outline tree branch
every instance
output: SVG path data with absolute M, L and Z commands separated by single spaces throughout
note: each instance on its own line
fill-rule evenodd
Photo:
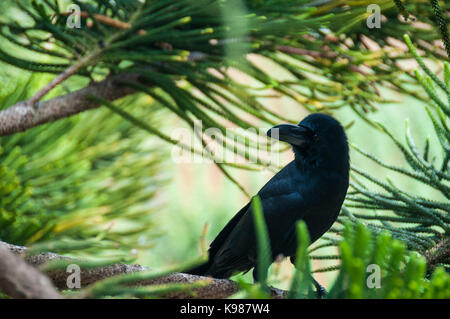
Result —
M 237 292 L 239 288 L 235 282 L 227 279 L 222 279 L 210 278 L 182 273 L 175 273 L 159 278 L 136 283 L 136 285 L 158 285 L 176 283 L 192 283 L 198 281 L 211 280 L 208 285 L 194 289 L 194 296 L 185 292 L 177 292 L 171 293 L 164 297 L 173 298 L 198 298 L 202 299 L 215 298 L 226 298 Z M 100 280 L 114 276 L 139 271 L 147 271 L 151 269 L 140 265 L 130 265 L 118 263 L 116 264 L 95 268 L 81 269 L 80 275 L 81 287 L 85 287 Z M 36 255 L 26 256 L 27 248 L 0 242 L 0 247 L 7 247 L 11 252 L 25 256 L 25 260 L 30 264 L 36 266 L 42 266 L 51 260 L 60 259 L 73 260 L 74 265 L 78 260 L 52 253 L 43 253 Z M 62 270 L 51 270 L 46 273 L 54 285 L 58 288 L 67 290 L 67 278 L 70 274 Z M 285 291 L 275 288 L 271 288 L 271 293 L 274 298 L 282 298 L 286 295 Z
M 26 103 L 34 107 L 40 100 L 54 88 L 73 75 L 92 60 L 96 58 L 100 53 L 100 51 L 95 51 L 95 52 L 84 57 L 76 63 L 72 65 L 52 80 L 42 89 L 29 99 Z
M 112 101 L 136 92 L 128 86 L 121 84 L 123 81 L 130 82 L 138 82 L 138 76 L 134 74 L 123 74 L 115 76 L 111 76 L 100 82 L 93 82 L 86 87 L 77 91 L 45 101 L 40 102 L 35 105 L 29 101 L 19 102 L 5 110 L 0 111 L 0 136 L 10 135 L 16 133 L 21 132 L 33 127 L 59 119 L 71 116 L 87 110 L 96 108 L 101 105 L 97 102 L 89 100 L 89 96 L 96 96 L 100 98 Z
M 49 278 L 30 265 L 11 251 L 8 246 L 0 244 L 0 290 L 12 298 L 29 299 L 59 299 L 63 297 L 57 292 Z
M 423 254 L 426 259 L 427 265 L 427 273 L 430 274 L 435 270 L 438 265 L 446 262 L 450 257 L 450 238 L 444 238 L 438 242 L 436 246 L 434 246 L 428 250 Z
M 0 136 L 10 135 L 21 132 L 33 127 L 77 114 L 81 112 L 99 107 L 100 103 L 88 98 L 92 96 L 109 101 L 115 100 L 137 92 L 129 86 L 122 83 L 126 82 L 134 82 L 139 83 L 137 74 L 125 73 L 114 76 L 109 76 L 104 80 L 97 82 L 92 82 L 87 86 L 77 91 L 45 101 L 39 102 L 50 90 L 71 76 L 75 74 L 78 69 L 83 66 L 91 59 L 96 58 L 97 52 L 86 57 L 60 74 L 32 97 L 26 101 L 19 102 L 5 110 L 0 111 Z M 187 61 L 194 62 L 204 60 L 207 55 L 201 52 L 194 51 L 189 54 Z M 160 45 L 170 45 L 167 42 Z

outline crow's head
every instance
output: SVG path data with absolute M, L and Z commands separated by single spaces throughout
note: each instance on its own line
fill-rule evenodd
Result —
M 268 136 L 291 144 L 295 153 L 297 160 L 308 166 L 327 167 L 338 167 L 348 171 L 349 161 L 347 137 L 343 128 L 337 120 L 330 116 L 324 114 L 316 113 L 308 116 L 297 125 L 289 124 L 283 124 L 275 126 L 268 130 L 267 134 Z

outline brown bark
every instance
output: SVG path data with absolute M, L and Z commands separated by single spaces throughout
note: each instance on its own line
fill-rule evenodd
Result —
M 58 299 L 62 297 L 54 287 L 50 279 L 7 248 L 9 247 L 0 244 L 0 290 L 12 298 L 27 299 Z
M 84 88 L 74 92 L 45 101 L 40 102 L 35 105 L 29 101 L 25 101 L 17 103 L 7 109 L 0 111 L 0 136 L 10 135 L 16 133 L 21 132 L 41 124 L 50 122 L 76 114 L 91 109 L 97 108 L 101 104 L 88 99 L 93 96 L 110 101 L 113 101 L 120 98 L 135 92 L 132 88 L 123 84 L 123 82 L 137 82 L 137 75 L 133 74 L 123 74 L 121 75 L 109 77 L 102 81 L 98 82 L 93 82 Z
M 443 238 L 437 245 L 431 248 L 424 253 L 424 257 L 426 258 L 427 266 L 427 273 L 430 274 L 433 272 L 440 263 L 445 263 L 450 257 L 450 240 L 447 238 Z

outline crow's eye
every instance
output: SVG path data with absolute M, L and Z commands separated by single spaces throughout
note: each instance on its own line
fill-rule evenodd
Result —
M 316 133 L 314 133 L 313 137 L 313 141 L 315 141 L 316 142 L 320 140 L 319 135 Z

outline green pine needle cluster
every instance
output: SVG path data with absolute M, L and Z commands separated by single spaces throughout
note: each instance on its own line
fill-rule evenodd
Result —
M 108 75 L 128 72 L 137 73 L 146 85 L 122 83 L 148 94 L 193 129 L 195 121 L 201 120 L 205 129 L 212 127 L 219 129 L 225 137 L 225 142 L 238 140 L 237 154 L 249 160 L 255 143 L 254 135 L 249 141 L 238 133 L 225 135 L 226 127 L 232 124 L 245 129 L 252 128 L 258 120 L 267 125 L 288 121 L 296 123 L 268 106 L 268 98 L 283 95 L 311 112 L 329 112 L 348 105 L 364 120 L 368 112 L 376 111 L 375 102 L 386 102 L 375 85 L 385 86 L 388 82 L 390 88 L 401 92 L 406 89 L 397 75 L 404 72 L 394 62 L 407 56 L 405 52 L 392 59 L 386 59 L 386 52 L 382 49 L 375 51 L 367 48 L 361 36 L 367 33 L 365 22 L 369 14 L 365 11 L 370 1 L 361 1 L 345 7 L 341 1 L 323 1 L 316 7 L 306 0 L 284 1 L 264 1 L 210 0 L 188 1 L 173 0 L 117 1 L 113 4 L 108 0 L 74 1 L 85 15 L 81 17 L 80 28 L 67 26 L 73 21 L 67 10 L 68 2 L 52 0 L 18 0 L 17 6 L 23 16 L 19 23 L 5 16 L 0 19 L 0 40 L 5 46 L 0 52 L 0 60 L 34 72 L 60 73 L 83 60 L 76 74 L 97 79 Z M 428 35 L 427 41 L 436 40 L 440 35 L 435 32 L 425 32 L 412 25 L 404 25 L 398 21 L 394 2 L 384 0 L 379 3 L 388 22 L 375 34 L 375 40 L 381 47 L 386 44 L 387 32 L 406 28 L 414 35 Z M 246 53 L 253 53 L 283 67 L 293 77 L 289 80 L 277 78 L 246 57 Z M 427 24 L 433 16 L 431 7 L 417 4 L 417 9 Z M 249 76 L 249 84 L 238 81 L 229 73 L 230 68 Z M 225 166 L 237 167 L 232 163 L 217 163 L 228 177 Z M 8 47 L 20 50 L 21 54 L 13 56 L 8 53 Z M 348 36 L 336 27 L 347 25 Z M 134 114 L 125 114 L 126 118 L 137 119 Z M 256 164 L 269 164 L 258 158 Z M 241 165 L 240 168 L 256 168 L 251 165 Z M 366 70 L 362 65 L 370 65 L 371 71 Z M 427 53 L 435 55 L 430 48 Z
M 407 251 L 406 246 L 402 241 L 394 239 L 388 231 L 383 232 L 374 237 L 372 232 L 361 224 L 352 225 L 345 225 L 343 239 L 339 246 L 342 263 L 341 269 L 327 296 L 329 298 L 375 298 L 379 299 L 390 298 L 450 298 L 450 276 L 442 267 L 435 270 L 429 279 L 425 279 L 426 269 L 427 264 L 425 258 L 416 253 Z M 379 274 L 379 281 L 374 277 Z
M 151 247 L 154 236 L 158 235 L 153 214 L 160 205 L 153 201 L 159 187 L 165 184 L 165 178 L 160 175 L 162 151 L 149 144 L 147 134 L 120 118 L 112 116 L 107 109 L 88 114 L 84 114 L 32 129 L 26 132 L 0 138 L 0 240 L 13 244 L 26 245 L 44 241 L 59 243 L 57 248 L 53 243 L 48 251 L 74 251 L 97 255 L 99 246 L 111 254 L 130 256 L 132 248 Z M 0 96 L 0 110 L 28 97 L 40 82 L 39 77 L 32 77 L 22 86 L 13 88 L 13 93 Z M 153 117 L 150 122 L 158 119 L 157 113 L 154 109 L 149 113 L 142 114 L 143 118 Z M 125 99 L 121 105 L 129 107 L 131 100 Z

